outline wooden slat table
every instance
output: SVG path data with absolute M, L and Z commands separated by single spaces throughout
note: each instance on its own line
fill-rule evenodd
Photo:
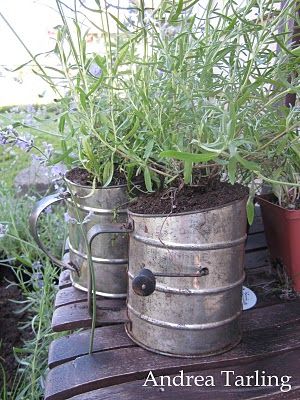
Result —
M 98 306 L 104 308 L 113 304 L 116 311 L 101 310 L 101 320 L 107 320 L 107 325 L 96 328 L 93 354 L 89 354 L 90 329 L 91 319 L 87 311 L 86 294 L 72 287 L 68 271 L 62 272 L 59 283 L 59 290 L 56 298 L 52 324 L 53 331 L 86 329 L 60 338 L 52 342 L 49 352 L 49 371 L 46 384 L 45 399 L 50 400 L 70 399 L 75 400 L 129 400 L 183 399 L 188 400 L 257 399 L 276 400 L 287 399 L 300 400 L 300 299 L 282 300 L 273 294 L 272 283 L 276 278 L 272 273 L 268 260 L 266 244 L 258 208 L 255 223 L 250 229 L 246 247 L 245 267 L 247 272 L 246 285 L 253 288 L 258 294 L 258 302 L 255 308 L 243 312 L 242 318 L 243 338 L 240 344 L 229 352 L 217 356 L 188 359 L 163 356 L 144 350 L 133 343 L 126 335 L 123 324 L 119 323 L 124 313 L 116 310 L 121 306 L 125 307 L 125 301 L 103 299 L 98 299 Z M 183 376 L 199 376 L 208 377 L 215 386 L 153 386 L 153 382 L 143 386 L 150 370 L 155 377 L 169 375 L 171 379 L 183 370 Z M 275 376 L 272 386 L 265 385 L 235 386 L 233 379 L 226 386 L 225 375 L 224 371 L 234 371 L 235 376 L 240 375 L 244 377 L 252 375 L 258 370 L 261 375 Z M 287 387 L 280 388 L 280 380 L 283 375 L 291 376 L 290 381 L 291 389 L 284 391 Z

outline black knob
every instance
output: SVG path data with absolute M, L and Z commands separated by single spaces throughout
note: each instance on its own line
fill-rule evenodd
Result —
M 139 273 L 139 274 L 135 276 L 132 282 L 132 287 L 135 293 L 140 296 L 148 296 L 152 294 L 155 290 L 156 284 L 156 280 L 154 275 L 149 269 L 143 268 Z

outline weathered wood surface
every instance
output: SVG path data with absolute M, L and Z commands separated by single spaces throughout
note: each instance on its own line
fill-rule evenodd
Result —
M 52 342 L 49 352 L 49 369 L 46 387 L 45 400 L 61 400 L 65 399 L 80 400 L 136 400 L 177 399 L 194 400 L 251 399 L 280 400 L 300 400 L 300 299 L 289 301 L 283 301 L 277 296 L 272 296 L 272 283 L 274 279 L 269 262 L 260 211 L 256 206 L 255 223 L 250 227 L 246 248 L 245 265 L 247 273 L 245 285 L 258 290 L 258 302 L 255 308 L 243 312 L 241 320 L 243 335 L 241 343 L 229 352 L 217 356 L 188 359 L 162 356 L 142 349 L 132 342 L 126 334 L 123 324 L 112 325 L 126 319 L 125 300 L 98 299 L 97 319 L 110 326 L 99 326 L 95 332 L 93 354 L 89 354 L 90 333 L 89 329 L 66 336 Z M 91 322 L 86 301 L 86 294 L 72 287 L 69 272 L 65 271 L 61 274 L 52 323 L 53 330 L 60 331 L 91 327 Z M 266 371 L 266 375 L 290 375 L 292 388 L 286 392 L 281 391 L 279 386 L 240 387 L 235 385 L 225 386 L 221 370 L 233 370 L 236 375 L 253 375 L 255 370 Z M 182 369 L 187 376 L 213 376 L 215 387 L 200 387 L 193 385 L 189 387 L 171 386 L 167 387 L 143 386 L 150 369 L 156 376 L 167 375 L 176 376 Z M 271 296 L 260 296 L 264 291 L 271 293 Z
M 81 291 L 72 286 L 68 286 L 64 288 L 57 293 L 55 301 L 55 308 L 59 308 L 59 307 L 68 305 L 81 302 L 86 302 L 86 293 L 83 291 Z
M 300 322 L 300 300 L 288 302 L 289 303 L 277 304 L 269 307 L 267 312 L 262 308 L 256 308 L 243 312 L 241 322 L 242 328 L 244 332 L 250 332 L 259 329 L 267 329 L 274 326 L 279 327 Z M 63 337 L 52 342 L 49 353 L 49 358 L 48 362 L 50 368 L 84 355 L 88 354 L 90 337 L 90 331 L 85 331 Z M 115 325 L 96 329 L 94 348 L 94 352 L 104 351 L 116 347 L 132 347 L 133 343 L 126 335 L 123 325 Z
M 300 400 L 300 371 L 298 361 L 300 354 L 299 350 L 293 352 L 288 352 L 280 354 L 267 358 L 254 361 L 248 364 L 237 364 L 221 369 L 196 370 L 189 373 L 184 373 L 184 376 L 197 376 L 201 375 L 205 377 L 213 376 L 213 382 L 215 386 L 205 387 L 206 386 L 198 387 L 196 385 L 181 387 L 175 386 L 155 387 L 150 385 L 144 386 L 145 379 L 136 380 L 88 392 L 71 398 L 73 400 L 109 400 L 113 399 L 124 400 L 137 400 L 141 399 L 154 400 L 160 399 L 167 400 L 181 399 L 190 400 L 236 400 L 249 399 L 282 400 Z M 241 387 L 235 386 L 232 379 L 226 382 L 225 377 L 225 373 L 220 371 L 234 371 L 236 375 L 249 376 L 253 375 L 255 370 L 266 371 L 270 375 L 282 376 L 282 371 L 286 371 L 287 375 L 292 376 L 291 383 L 292 387 L 290 391 L 284 392 L 280 391 L 280 386 L 276 387 Z M 286 390 L 285 386 L 282 390 Z
M 254 233 L 263 232 L 264 232 L 264 228 L 263 221 L 262 217 L 261 212 L 260 206 L 257 204 L 255 204 L 254 213 L 254 218 L 253 223 L 249 226 L 248 233 L 250 235 Z
M 256 233 L 252 235 L 248 235 L 246 243 L 246 252 L 253 250 L 257 250 L 264 249 L 267 247 L 265 235 L 264 231 L 259 233 Z
M 88 311 L 88 306 L 87 301 L 83 302 L 81 299 L 71 304 L 63 305 L 55 309 L 52 319 L 52 328 L 54 332 L 57 332 L 73 330 L 81 328 L 89 328 L 91 325 L 91 317 Z M 126 301 L 113 299 L 109 300 L 103 298 L 103 300 L 97 300 L 97 320 L 101 321 L 101 325 L 117 323 L 120 323 L 127 319 L 126 314 Z
M 48 363 L 50 369 L 56 366 L 72 360 L 78 357 L 89 353 L 90 335 L 90 330 L 86 330 L 81 332 L 65 336 L 52 342 L 49 351 Z M 95 332 L 94 347 L 94 352 L 106 351 L 112 349 L 134 347 L 136 346 L 124 332 L 124 326 L 120 324 L 116 325 L 96 328 Z
M 248 269 L 260 267 L 269 265 L 269 254 L 267 248 L 262 248 L 262 249 L 251 251 L 253 252 L 246 252 L 245 257 L 245 268 Z
M 75 293 L 79 294 L 77 298 L 73 291 L 72 292 L 73 301 L 71 302 L 68 294 L 61 296 L 59 300 L 59 307 L 55 309 L 52 320 L 52 328 L 54 332 L 68 331 L 83 328 L 89 328 L 91 325 L 91 318 L 88 312 L 88 307 L 87 302 L 82 300 L 82 292 L 75 289 Z M 97 302 L 99 309 L 97 311 L 97 320 L 102 321 L 101 324 L 117 323 L 126 320 L 126 300 L 102 300 Z M 262 299 L 258 296 L 258 302 L 255 308 L 259 308 L 275 304 L 281 302 L 280 299 L 273 298 L 269 300 Z M 100 310 L 100 308 L 107 305 L 108 309 L 106 310 Z M 262 280 L 257 279 L 257 282 L 260 282 L 266 284 L 262 277 Z M 252 310 L 248 310 L 248 315 L 252 313 Z M 63 303 L 62 299 L 66 299 L 66 304 Z M 268 316 L 266 316 L 265 324 L 268 320 Z M 251 276 L 247 279 L 251 282 Z M 264 323 L 264 316 L 261 322 Z M 279 317 L 278 315 L 273 318 Z
M 66 270 L 64 270 L 60 275 L 59 279 L 59 283 L 58 285 L 59 289 L 63 289 L 69 287 L 73 286 L 72 285 L 70 278 L 70 271 Z
M 63 399 L 92 390 L 146 378 L 150 370 L 157 375 L 177 374 L 182 368 L 185 372 L 200 371 L 206 371 L 212 369 L 220 370 L 227 368 L 237 371 L 244 365 L 254 363 L 250 370 L 264 368 L 272 371 L 270 367 L 274 365 L 273 357 L 278 356 L 280 361 L 278 365 L 280 374 L 295 374 L 299 366 L 300 344 L 300 322 L 292 324 L 274 325 L 270 327 L 251 330 L 244 333 L 242 342 L 232 350 L 223 354 L 211 357 L 205 357 L 194 359 L 187 359 L 168 357 L 150 352 L 138 347 L 113 348 L 96 352 L 91 355 L 84 355 L 56 367 L 48 372 L 45 400 L 54 400 Z M 289 364 L 295 365 L 294 370 L 289 373 Z M 284 359 L 289 359 L 288 363 L 282 364 Z M 264 365 L 267 359 L 268 364 Z

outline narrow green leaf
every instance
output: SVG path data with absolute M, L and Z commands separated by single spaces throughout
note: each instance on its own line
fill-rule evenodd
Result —
M 184 161 L 196 162 L 206 162 L 214 159 L 218 156 L 217 155 L 216 153 L 207 153 L 197 154 L 185 152 L 171 150 L 167 150 L 160 153 L 160 157 L 163 158 L 171 158 Z
M 114 64 L 113 71 L 115 74 L 118 68 L 121 64 L 127 53 L 129 48 L 129 43 L 127 43 L 120 51 L 116 60 Z
M 103 79 L 103 73 L 92 86 L 88 93 L 87 92 L 86 98 L 87 98 L 93 94 L 100 86 L 103 81 L 104 77 Z
M 28 267 L 32 267 L 32 263 L 23 257 L 19 256 L 16 256 L 16 260 L 20 262 L 22 264 Z
M 109 14 L 117 24 L 121 30 L 125 32 L 129 32 L 129 31 L 125 25 L 116 17 L 113 14 L 109 13 Z
M 175 12 L 171 17 L 169 21 L 173 22 L 177 20 L 181 13 L 183 9 L 184 0 L 183 2 L 183 0 L 179 0 L 178 3 L 178 4 L 177 8 Z
M 51 159 L 51 165 L 54 165 L 62 161 L 66 162 L 67 163 L 68 161 L 71 162 L 74 160 L 69 157 L 69 156 L 74 150 L 74 148 L 72 147 L 68 149 L 67 148 L 64 152 L 59 155 Z
M 154 139 L 152 139 L 147 143 L 144 154 L 144 158 L 147 160 L 149 157 L 152 151 L 154 144 Z
M 105 57 L 103 57 L 97 54 L 96 56 L 95 54 L 94 61 L 97 65 L 103 69 L 104 67 L 105 69 L 105 64 L 106 62 Z
M 255 209 L 254 208 L 254 204 L 252 196 L 249 196 L 247 202 L 246 208 L 248 223 L 251 225 L 253 223 L 254 217 L 254 213 Z
M 231 157 L 228 164 L 228 175 L 230 183 L 233 184 L 235 183 L 235 179 L 237 166 L 237 161 L 235 157 Z
M 138 117 L 136 117 L 134 124 L 131 130 L 124 136 L 124 140 L 129 138 L 133 136 L 137 131 L 140 125 L 140 122 Z
M 187 161 L 185 161 L 184 166 L 184 181 L 187 185 L 191 184 L 192 180 L 192 176 L 193 162 Z
M 65 122 L 66 120 L 66 116 L 64 115 L 62 115 L 59 120 L 59 123 L 58 128 L 60 133 L 63 133 L 64 132 Z
M 193 0 L 192 3 L 191 3 L 184 8 L 183 7 L 183 11 L 185 11 L 192 7 L 200 1 L 198 0 Z
M 152 183 L 150 171 L 148 167 L 145 167 L 144 170 L 144 179 L 147 191 L 150 192 L 152 192 Z
M 296 48 L 292 50 L 291 51 L 291 52 L 293 55 L 298 57 L 299 55 L 300 57 L 300 47 Z
M 272 35 L 272 36 L 277 43 L 281 49 L 282 49 L 288 54 L 294 56 L 292 55 L 296 55 L 298 54 L 294 54 L 294 51 L 298 49 L 290 50 L 288 49 L 283 42 L 278 36 L 279 35 Z
M 112 161 L 107 161 L 104 167 L 103 174 L 103 186 L 105 187 L 109 185 L 112 179 L 114 172 L 114 165 Z
M 31 63 L 32 63 L 32 59 L 30 59 L 30 60 L 26 62 L 14 69 L 8 71 L 12 72 L 15 72 L 21 69 L 27 65 Z
M 79 92 L 80 100 L 81 105 L 85 111 L 87 108 L 86 97 L 87 97 L 84 91 L 79 87 L 77 87 L 77 91 Z
M 260 166 L 256 163 L 252 161 L 249 161 L 243 158 L 238 154 L 235 155 L 235 156 L 238 162 L 243 165 L 246 169 L 253 171 L 260 171 Z
M 91 146 L 89 142 L 89 138 L 88 137 L 84 137 L 82 140 L 82 146 L 83 150 L 87 157 L 91 162 L 93 162 L 95 161 L 95 157 Z

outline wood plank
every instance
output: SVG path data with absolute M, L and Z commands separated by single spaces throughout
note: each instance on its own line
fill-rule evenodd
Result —
M 79 303 L 85 301 L 86 303 L 87 299 L 87 293 L 83 291 L 77 289 L 72 286 L 68 287 L 66 287 L 58 291 L 55 301 L 55 308 L 60 308 L 58 307 L 64 306 L 75 303 Z
M 266 307 L 260 307 L 251 309 L 243 312 L 241 320 L 242 327 L 243 331 L 250 331 L 250 330 L 267 328 L 273 326 L 282 326 L 286 324 L 291 324 L 300 322 L 300 299 L 291 301 L 277 304 Z
M 254 210 L 254 219 L 252 225 L 249 226 L 248 233 L 249 235 L 260 232 L 264 232 L 264 227 L 261 213 L 261 209 L 259 205 L 257 204 L 256 203 Z
M 256 217 L 253 222 L 253 224 L 249 227 L 248 234 L 249 235 L 255 234 L 258 233 L 264 232 L 264 226 L 263 222 L 262 217 Z
M 105 351 L 80 357 L 59 366 L 49 371 L 47 381 L 45 396 L 45 400 L 55 400 L 64 399 L 96 389 L 140 379 L 145 379 L 150 371 L 160 375 L 176 374 L 180 368 L 186 372 L 199 371 L 216 368 L 220 369 L 238 364 L 243 364 L 255 361 L 256 366 L 258 360 L 264 360 L 276 355 L 292 350 L 292 354 L 297 355 L 296 359 L 299 360 L 300 338 L 300 323 L 296 325 L 286 325 L 282 327 L 272 327 L 244 333 L 243 340 L 237 347 L 226 353 L 212 357 L 205 357 L 193 359 L 186 359 L 162 356 L 137 347 Z
M 247 251 L 245 255 L 245 268 L 248 269 L 256 268 L 270 265 L 269 255 L 268 248 L 263 248 L 265 249 L 261 249 L 252 251 Z
M 91 318 L 88 312 L 88 303 L 82 302 L 59 307 L 54 312 L 51 325 L 54 332 L 60 332 L 68 330 L 73 330 L 83 328 L 89 328 L 91 325 Z M 277 307 L 274 316 L 272 312 L 269 312 L 268 315 L 264 316 L 264 311 L 262 311 L 261 315 L 256 315 L 254 323 L 255 325 L 258 321 L 265 326 L 269 326 L 269 324 L 276 320 L 281 321 L 281 312 L 285 312 L 287 315 L 288 321 L 298 317 L 298 312 L 299 304 L 298 299 L 287 303 L 289 305 L 286 310 L 285 303 L 282 303 L 271 307 Z M 98 321 L 102 321 L 103 324 L 116 323 L 126 320 L 126 309 L 110 312 L 109 310 L 105 311 L 105 310 L 97 313 L 97 317 Z M 247 311 L 246 315 L 252 315 L 254 309 Z M 114 300 L 106 300 L 110 302 Z M 96 326 L 100 326 L 99 322 Z
M 300 350 L 293 352 L 288 352 L 271 357 L 271 358 L 255 361 L 245 365 L 235 365 L 229 368 L 225 368 L 223 371 L 234 371 L 235 376 L 240 375 L 244 377 L 253 375 L 255 370 L 262 371 L 266 371 L 265 375 L 279 377 L 278 386 L 274 386 L 278 383 L 273 380 L 274 387 L 243 387 L 234 385 L 234 381 L 230 379 L 227 385 L 225 372 L 221 373 L 221 369 L 210 369 L 203 371 L 199 370 L 192 373 L 188 373 L 184 372 L 183 376 L 213 376 L 213 382 L 215 386 L 196 386 L 193 381 L 190 386 L 177 386 L 173 385 L 173 379 L 176 375 L 171 375 L 171 385 L 162 387 L 149 384 L 143 386 L 146 380 L 138 380 L 100 389 L 79 395 L 71 398 L 73 400 L 109 400 L 113 399 L 124 400 L 131 400 L 140 399 L 155 400 L 159 399 L 170 400 L 178 399 L 193 400 L 248 400 L 252 399 L 279 400 L 299 400 L 300 396 L 300 370 L 298 366 L 298 359 L 300 355 Z M 292 387 L 288 392 L 282 392 L 280 388 L 281 382 L 280 380 L 283 375 L 292 376 L 290 380 Z M 283 391 L 290 388 L 284 386 Z M 177 382 L 180 383 L 180 378 L 176 378 Z M 155 382 L 160 383 L 158 378 Z
M 264 231 L 260 233 L 258 233 L 251 235 L 248 236 L 247 239 L 245 248 L 247 252 L 251 250 L 265 249 L 267 246 L 265 235 Z
M 91 318 L 88 311 L 88 305 L 86 301 L 67 305 L 55 309 L 52 319 L 52 330 L 55 332 L 60 332 L 68 330 L 73 330 L 81 328 L 87 328 L 91 327 Z M 127 320 L 127 316 L 126 303 L 125 299 L 120 300 L 114 299 L 106 299 L 97 300 L 97 326 L 108 324 L 120 323 Z
M 254 209 L 255 213 L 255 217 L 260 217 L 261 215 L 261 208 L 259 204 L 257 203 L 255 203 L 255 207 Z
M 87 355 L 89 352 L 90 336 L 90 330 L 76 333 L 55 340 L 51 343 L 49 351 L 48 364 L 50 369 L 58 365 L 76 358 L 83 355 Z M 136 346 L 127 335 L 122 325 L 114 325 L 112 326 L 103 327 L 95 329 L 94 344 L 94 352 L 106 351 L 111 349 L 115 349 L 127 347 L 134 347 Z
M 63 270 L 60 275 L 59 278 L 59 286 L 58 284 L 59 289 L 64 289 L 62 288 L 70 287 L 72 284 L 70 278 L 70 271 L 68 270 Z
M 52 322 L 51 327 L 54 332 L 60 332 L 69 330 L 73 330 L 83 328 L 89 328 L 91 325 L 91 319 L 88 313 L 88 306 L 84 303 L 69 304 L 71 305 L 62 306 L 56 309 L 55 310 L 52 317 Z
M 271 264 L 267 264 L 269 265 L 259 266 L 254 268 L 254 267 L 248 270 L 247 271 L 247 275 L 253 276 L 251 275 L 253 275 L 265 273 L 266 274 L 271 274 L 272 272 L 272 266 Z
M 248 286 L 254 290 L 254 291 L 259 288 L 266 288 L 271 285 L 271 286 L 275 284 L 277 281 L 277 276 L 275 275 L 273 270 L 271 266 L 265 266 L 267 267 L 260 268 L 250 269 L 246 271 L 246 277 L 244 283 L 247 287 Z M 255 273 L 251 273 L 254 269 Z
M 300 322 L 300 301 L 294 301 L 290 303 L 283 303 L 268 307 L 267 310 L 258 308 L 243 312 L 241 320 L 241 325 L 244 332 L 276 326 L 281 326 L 292 323 Z M 90 337 L 90 332 L 86 331 L 79 334 L 77 333 L 58 339 L 52 342 L 49 355 L 49 368 L 80 356 L 88 354 L 88 348 Z M 132 342 L 128 338 L 125 332 L 123 325 L 118 325 L 113 327 L 101 328 L 96 329 L 95 338 L 94 352 L 110 350 L 119 347 L 119 344 L 126 346 L 130 346 Z M 77 338 L 78 334 L 81 337 Z

